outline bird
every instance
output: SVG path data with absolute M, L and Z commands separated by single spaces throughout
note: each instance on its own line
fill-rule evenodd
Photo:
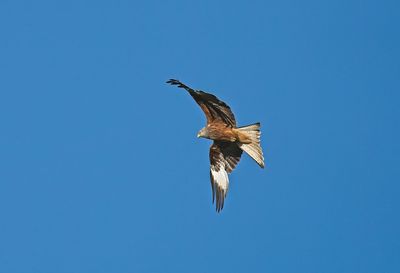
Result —
M 199 90 L 195 90 L 175 79 L 169 79 L 166 83 L 185 89 L 192 97 L 200 107 L 206 116 L 206 125 L 198 132 L 197 137 L 209 139 L 213 141 L 209 151 L 210 169 L 210 177 L 212 192 L 212 202 L 216 204 L 216 210 L 219 214 L 223 208 L 229 185 L 229 179 L 228 174 L 232 172 L 237 165 L 241 158 L 243 151 L 247 153 L 262 169 L 265 166 L 263 152 L 260 143 L 260 136 L 261 134 L 259 122 L 245 126 L 237 127 L 236 120 L 231 108 L 225 103 L 212 94 Z

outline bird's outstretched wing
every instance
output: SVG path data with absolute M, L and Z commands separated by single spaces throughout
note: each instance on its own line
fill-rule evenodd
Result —
M 198 91 L 191 88 L 177 80 L 171 79 L 166 82 L 172 85 L 176 85 L 180 88 L 183 88 L 189 92 L 189 93 L 199 105 L 205 114 L 207 119 L 207 124 L 214 122 L 222 122 L 228 126 L 232 127 L 236 127 L 236 121 L 234 115 L 231 110 L 229 106 L 215 96 L 211 94 L 202 91 Z
M 240 159 L 242 154 L 242 150 L 235 143 L 218 141 L 214 141 L 210 148 L 210 177 L 212 190 L 213 202 L 216 201 L 216 211 L 219 212 L 221 211 L 224 205 L 224 201 L 229 187 L 229 182 L 228 173 L 231 173 L 238 163 Z

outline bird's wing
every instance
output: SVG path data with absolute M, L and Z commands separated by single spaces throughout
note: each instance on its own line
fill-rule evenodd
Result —
M 205 114 L 207 119 L 207 124 L 214 122 L 222 122 L 227 125 L 231 127 L 236 127 L 236 121 L 234 115 L 231 110 L 229 106 L 215 96 L 211 94 L 202 91 L 198 91 L 191 88 L 187 86 L 179 81 L 174 79 L 171 79 L 166 82 L 172 85 L 176 85 L 180 88 L 183 88 L 189 92 L 189 93 L 199 105 Z
M 242 154 L 242 150 L 235 143 L 216 141 L 210 146 L 210 177 L 212 190 L 213 202 L 216 201 L 216 208 L 217 212 L 221 211 L 224 205 L 224 201 L 228 190 L 229 182 L 228 173 L 231 173 L 238 163 L 240 159 Z

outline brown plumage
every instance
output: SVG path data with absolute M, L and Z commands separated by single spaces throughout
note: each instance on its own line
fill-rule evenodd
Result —
M 210 176 L 213 199 L 216 203 L 216 208 L 217 212 L 221 211 L 223 207 L 229 184 L 228 173 L 231 173 L 240 160 L 243 150 L 253 158 L 261 168 L 264 168 L 264 160 L 262 150 L 260 144 L 260 123 L 257 123 L 242 127 L 237 127 L 235 118 L 229 106 L 213 95 L 199 90 L 195 90 L 175 79 L 169 79 L 167 83 L 183 88 L 188 91 L 206 115 L 207 123 L 205 127 L 199 131 L 198 137 L 202 137 L 214 140 L 210 148 Z

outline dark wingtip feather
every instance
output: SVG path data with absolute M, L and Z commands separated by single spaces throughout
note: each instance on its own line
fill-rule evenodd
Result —
M 214 205 L 215 197 L 215 189 L 214 185 L 213 178 L 211 171 L 210 172 L 210 177 L 212 192 L 212 202 Z
M 215 185 L 216 187 L 216 212 L 219 213 L 221 212 L 224 206 L 224 200 L 226 196 L 223 190 L 217 185 Z
M 169 79 L 166 83 L 173 85 L 176 85 L 180 88 L 187 88 L 187 86 L 182 83 L 178 80 L 174 79 Z
M 165 82 L 172 85 L 176 85 L 180 83 L 178 80 L 174 79 L 169 79 L 169 80 Z
M 193 90 L 189 87 L 178 80 L 174 79 L 169 79 L 166 83 L 177 86 L 179 88 L 183 88 L 192 93 L 193 92 L 195 91 Z

